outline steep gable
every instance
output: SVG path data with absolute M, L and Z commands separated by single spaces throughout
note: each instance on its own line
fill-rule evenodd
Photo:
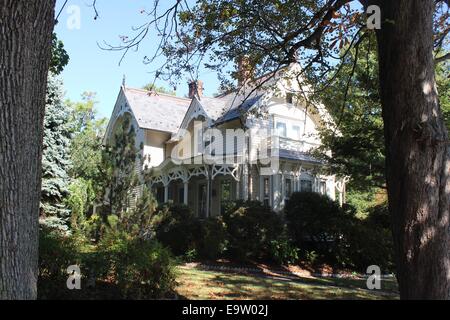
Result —
M 126 99 L 133 114 L 137 121 L 140 128 L 161 131 L 171 133 L 176 133 L 178 130 L 187 111 L 190 104 L 191 100 L 161 93 L 151 92 L 145 90 L 128 88 L 124 88 L 124 92 Z

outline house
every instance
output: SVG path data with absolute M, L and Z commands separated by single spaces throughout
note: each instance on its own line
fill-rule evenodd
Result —
M 214 97 L 203 96 L 203 83 L 199 81 L 189 83 L 189 98 L 184 98 L 122 86 L 119 93 L 105 136 L 105 142 L 110 141 L 115 130 L 125 117 L 129 117 L 136 131 L 136 146 L 140 146 L 143 162 L 137 162 L 137 171 L 149 170 L 151 189 L 159 202 L 171 201 L 188 205 L 201 217 L 220 214 L 226 201 L 240 199 L 258 200 L 270 206 L 276 211 L 280 211 L 294 191 L 311 191 L 326 194 L 334 200 L 337 193 L 342 204 L 345 183 L 334 176 L 322 175 L 319 170 L 323 163 L 311 156 L 310 151 L 320 144 L 317 129 L 331 119 L 322 106 L 306 108 L 304 103 L 294 97 L 297 89 L 288 75 L 299 67 L 294 65 L 268 77 L 259 79 L 265 85 L 257 86 L 244 83 L 239 91 L 230 92 Z

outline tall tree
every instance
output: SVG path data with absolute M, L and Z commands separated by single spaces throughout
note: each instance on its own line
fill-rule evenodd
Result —
M 117 129 L 113 134 L 112 141 L 110 141 L 103 152 L 102 163 L 104 182 L 104 193 L 103 197 L 105 204 L 104 216 L 115 215 L 120 219 L 125 215 L 126 211 L 130 206 L 130 194 L 139 184 L 136 168 L 136 164 L 138 153 L 135 143 L 135 130 L 131 122 L 130 117 L 124 117 L 122 122 L 118 125 Z
M 68 204 L 71 210 L 71 227 L 75 229 L 80 226 L 86 217 L 93 213 L 95 203 L 99 200 L 102 193 L 102 158 L 103 147 L 102 142 L 106 127 L 107 119 L 103 118 L 98 119 L 96 109 L 95 93 L 87 92 L 82 94 L 82 101 L 76 102 L 67 101 L 71 111 L 70 119 L 74 124 L 74 130 L 71 143 L 70 154 L 71 166 L 69 170 L 69 174 L 72 180 L 69 187 L 70 195 L 68 200 Z
M 324 104 L 331 115 L 330 123 L 320 129 L 320 135 L 322 143 L 317 156 L 325 159 L 328 165 L 327 169 L 332 173 L 342 176 L 351 176 L 349 184 L 353 189 L 363 192 L 377 188 L 385 188 L 386 183 L 385 174 L 385 160 L 383 126 L 380 97 L 378 91 L 378 74 L 376 50 L 376 40 L 374 36 L 365 38 L 360 46 L 359 54 L 355 68 L 353 68 L 356 50 L 352 49 L 343 62 L 342 68 L 332 85 L 317 93 L 315 99 Z M 339 123 L 339 134 L 336 133 L 333 123 Z M 346 91 L 349 77 L 351 80 L 348 91 Z M 326 151 L 331 150 L 331 155 Z
M 398 269 L 397 276 L 402 297 L 411 298 L 448 299 L 450 294 L 450 149 L 448 134 L 440 107 L 435 78 L 435 60 L 433 54 L 433 19 L 435 7 L 435 0 L 411 0 L 391 1 L 372 1 L 380 6 L 384 23 L 381 29 L 377 30 L 379 65 L 380 94 L 382 103 L 386 149 L 386 173 L 388 190 L 389 210 L 391 214 Z
M 69 178 L 68 172 L 70 165 L 70 159 L 69 155 L 70 145 L 70 140 L 72 136 L 72 126 L 69 115 L 69 109 L 63 100 L 63 91 L 62 82 L 54 74 L 50 73 L 47 89 L 47 102 L 44 121 L 43 155 L 42 164 L 42 183 L 41 212 L 40 217 L 43 223 L 64 230 L 68 230 L 70 212 L 66 204 L 68 194 Z
M 272 76 L 261 78 L 256 77 L 270 71 L 269 75 L 294 62 L 299 62 L 304 69 L 291 80 L 299 80 L 302 89 L 300 93 L 307 101 L 308 92 L 329 84 L 322 82 L 328 72 L 339 72 L 340 61 L 339 49 L 345 46 L 357 48 L 370 31 L 366 29 L 367 16 L 362 12 L 368 9 L 381 12 L 381 19 L 370 27 L 382 27 L 376 31 L 379 62 L 379 82 L 386 151 L 386 173 L 389 202 L 397 259 L 399 287 L 402 298 L 449 298 L 450 286 L 449 210 L 450 200 L 450 147 L 436 88 L 435 64 L 450 56 L 434 59 L 435 50 L 443 47 L 450 29 L 448 0 L 319 0 L 315 1 L 239 0 L 199 0 L 191 7 L 185 0 L 162 4 L 157 0 L 147 23 L 142 25 L 134 36 L 122 38 L 124 42 L 118 46 L 110 46 L 111 51 L 135 49 L 153 26 L 161 37 L 160 46 L 147 62 L 155 61 L 163 52 L 168 59 L 154 76 L 175 82 L 184 72 L 198 78 L 200 65 L 219 71 L 229 85 L 230 61 L 245 57 L 258 87 L 268 82 Z M 317 74 L 316 83 L 306 83 L 301 79 L 308 68 Z M 378 20 L 376 15 L 369 20 Z
M 41 184 L 41 163 L 43 128 L 47 73 L 49 69 L 51 55 L 52 33 L 54 22 L 54 0 L 37 0 L 32 2 L 24 0 L 1 0 L 0 5 L 0 19 L 2 27 L 0 31 L 0 105 L 0 299 L 36 299 L 36 286 L 38 262 L 38 221 Z

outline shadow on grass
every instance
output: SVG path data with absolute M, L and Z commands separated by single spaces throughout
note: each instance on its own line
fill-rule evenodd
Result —
M 394 299 L 398 296 L 393 291 L 373 291 L 365 289 L 365 280 L 311 278 L 298 276 L 295 278 L 288 278 L 222 271 L 209 271 L 194 268 L 181 270 L 181 286 L 177 289 L 190 299 Z

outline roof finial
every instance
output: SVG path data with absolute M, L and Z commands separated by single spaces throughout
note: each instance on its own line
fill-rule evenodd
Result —
M 122 85 L 125 89 L 126 83 L 126 76 L 124 73 L 123 78 Z

